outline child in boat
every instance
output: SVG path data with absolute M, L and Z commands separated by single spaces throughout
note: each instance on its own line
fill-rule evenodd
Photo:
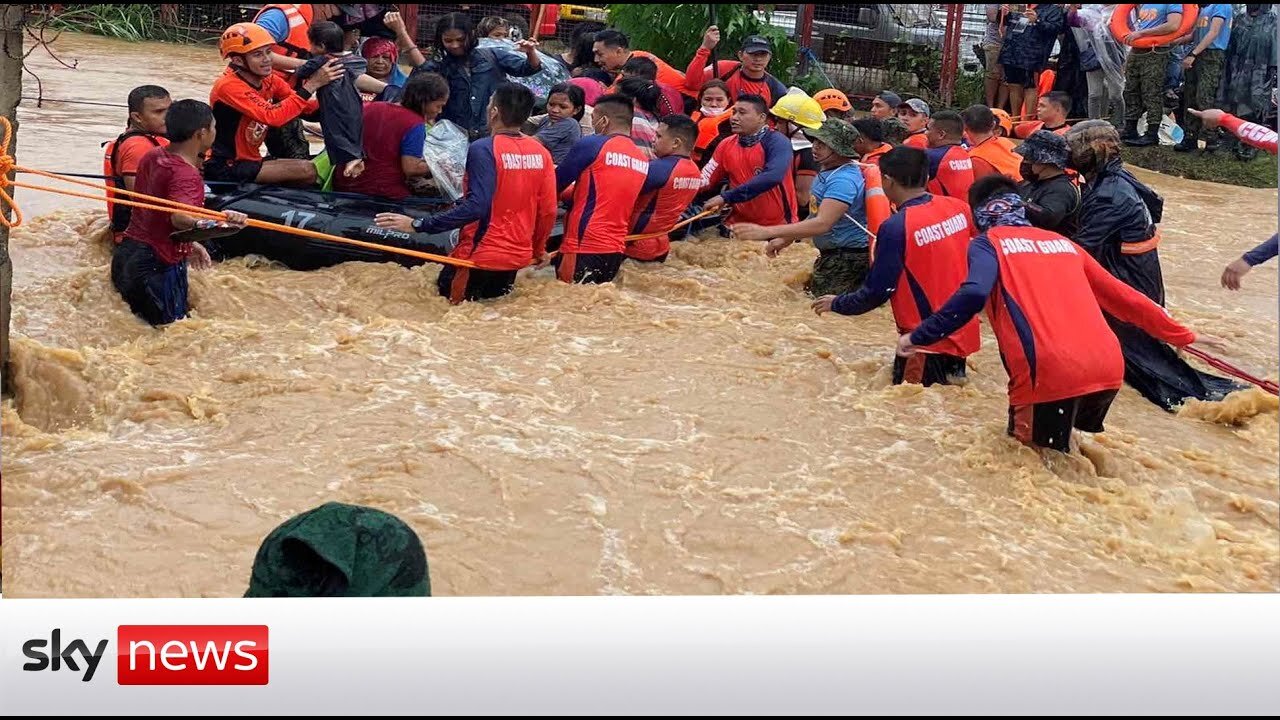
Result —
M 344 49 L 344 32 L 336 23 L 326 21 L 312 24 L 308 32 L 313 57 L 297 71 L 299 80 L 304 81 L 330 62 L 339 63 L 345 72 L 342 76 L 317 91 L 324 139 L 330 161 L 335 169 L 339 168 L 346 177 L 358 177 L 364 168 L 362 143 L 363 127 L 363 101 L 355 86 L 355 80 L 367 71 L 367 59 Z

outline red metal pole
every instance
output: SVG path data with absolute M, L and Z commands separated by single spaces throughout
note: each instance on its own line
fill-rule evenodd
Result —
M 407 30 L 416 43 L 421 44 L 418 31 L 419 4 L 404 4 L 398 6 Z
M 954 90 L 959 68 L 960 50 L 960 42 L 963 24 L 964 4 L 948 4 L 947 9 L 947 17 L 942 58 L 942 65 L 940 77 L 940 94 L 944 105 L 950 105 L 954 97 Z
M 814 4 L 799 4 L 797 10 L 795 40 L 800 50 L 800 69 L 802 73 L 806 73 L 810 70 L 807 50 L 811 48 L 812 44 L 814 13 Z

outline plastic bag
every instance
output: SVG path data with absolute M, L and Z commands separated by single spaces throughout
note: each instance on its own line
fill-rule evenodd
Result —
M 1128 54 L 1128 47 L 1117 41 L 1110 32 L 1110 22 L 1114 6 L 1109 6 L 1092 4 L 1082 6 L 1078 14 L 1088 35 L 1097 62 L 1111 87 L 1125 87 L 1125 65 Z
M 537 54 L 541 61 L 541 70 L 532 76 L 522 77 L 508 76 L 509 80 L 529 88 L 534 93 L 537 107 L 545 105 L 551 88 L 570 79 L 570 72 L 559 59 L 538 50 Z M 522 51 L 517 50 L 514 42 L 490 38 L 481 38 L 479 42 L 479 48 L 491 48 L 523 55 Z
M 457 200 L 463 195 L 463 181 L 469 142 L 467 133 L 456 125 L 446 120 L 440 120 L 427 131 L 423 149 L 423 158 L 426 162 L 433 178 L 440 189 L 450 200 Z

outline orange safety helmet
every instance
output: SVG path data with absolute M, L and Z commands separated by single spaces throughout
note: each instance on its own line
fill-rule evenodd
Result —
M 996 108 L 991 111 L 996 118 L 998 127 L 1004 130 L 1004 137 L 1012 137 L 1014 132 L 1014 124 L 1012 118 L 1006 110 Z
M 233 55 L 243 55 L 258 49 L 275 45 L 276 41 L 266 29 L 254 23 L 238 23 L 226 29 L 220 39 L 219 47 L 222 58 L 226 59 Z
M 830 88 L 820 91 L 812 97 L 817 101 L 824 112 L 831 110 L 836 110 L 842 112 L 848 112 L 853 109 L 846 95 L 837 89 Z

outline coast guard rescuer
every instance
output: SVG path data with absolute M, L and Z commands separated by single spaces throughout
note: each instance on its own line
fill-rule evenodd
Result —
M 205 179 L 217 181 L 308 186 L 316 183 L 317 175 L 313 162 L 302 159 L 262 159 L 261 148 L 269 128 L 282 126 L 303 115 L 318 110 L 318 103 L 312 96 L 316 90 L 342 77 L 345 71 L 338 63 L 327 64 L 306 80 L 296 93 L 287 83 L 272 72 L 272 48 L 274 41 L 270 34 L 260 26 L 249 23 L 239 23 L 228 28 L 221 37 L 220 46 L 222 58 L 229 60 L 229 67 L 214 83 L 210 93 L 210 101 L 217 123 L 217 134 L 209 161 L 205 163 Z
M 899 337 L 899 355 L 908 356 L 949 336 L 970 322 L 985 305 L 1009 378 L 1008 434 L 1027 445 L 1069 452 L 1072 429 L 1101 433 L 1107 412 L 1124 380 L 1124 360 L 1119 343 L 1102 311 L 1171 344 L 1184 347 L 1196 341 L 1196 334 L 1171 319 L 1164 309 L 1110 274 L 1082 248 L 1057 233 L 1032 227 L 1025 215 L 1025 207 L 1013 180 L 996 174 L 976 182 L 969 195 L 979 233 L 968 247 L 968 276 L 957 292 L 912 332 Z
M 649 170 L 631 221 L 631 234 L 640 237 L 626 246 L 626 257 L 643 262 L 664 262 L 670 249 L 670 231 L 693 201 L 702 187 L 701 169 L 690 158 L 698 137 L 698 125 L 687 116 L 672 114 L 661 118 L 654 147 L 656 158 L 649 162 Z
M 911 332 L 959 289 L 965 277 L 965 259 L 969 243 L 975 233 L 967 201 L 929 193 L 926 189 L 930 162 L 924 151 L 900 145 L 882 156 L 879 163 L 885 195 L 899 210 L 880 226 L 869 275 L 857 291 L 820 297 L 812 304 L 816 313 L 831 311 L 844 315 L 864 315 L 889 301 L 899 333 Z M 894 359 L 893 384 L 951 384 L 966 377 L 966 358 L 980 349 L 979 321 L 971 318 L 950 336 L 925 349 L 925 353 Z
M 649 160 L 631 138 L 634 111 L 631 99 L 618 95 L 605 95 L 594 106 L 592 123 L 595 134 L 582 138 L 556 170 L 558 192 L 563 193 L 573 185 L 571 208 L 564 221 L 564 239 L 556 259 L 557 275 L 563 282 L 595 284 L 610 282 L 615 278 L 625 258 L 626 238 L 634 209 L 649 172 Z
M 535 99 L 530 89 L 508 81 L 497 86 L 488 107 L 488 135 L 470 143 L 464 179 L 465 194 L 459 203 L 447 212 L 419 219 L 392 213 L 378 214 L 376 225 L 404 232 L 438 233 L 461 227 L 459 242 L 451 257 L 472 260 L 478 266 L 474 269 L 445 266 L 438 277 L 438 291 L 454 304 L 500 297 L 513 290 L 518 271 L 533 262 L 546 265 L 546 243 L 554 224 L 556 212 L 555 170 L 550 153 L 537 139 L 522 135 L 520 130 L 532 111 Z

